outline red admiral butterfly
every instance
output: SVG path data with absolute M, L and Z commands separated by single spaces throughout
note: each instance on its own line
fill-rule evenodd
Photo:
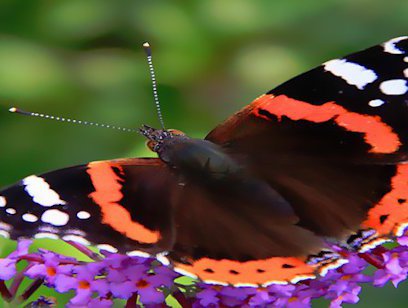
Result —
M 102 249 L 120 253 L 157 255 L 158 259 L 180 272 L 211 282 L 239 285 L 262 285 L 291 282 L 325 273 L 327 269 L 344 263 L 342 257 L 328 249 L 326 243 L 334 242 L 360 252 L 402 234 L 408 222 L 408 53 L 408 37 L 399 37 L 360 52 L 328 62 L 281 85 L 258 98 L 209 133 L 204 140 L 193 139 L 180 132 L 143 126 L 140 131 L 149 141 L 149 146 L 160 158 L 131 158 L 96 162 L 55 171 L 38 176 L 30 176 L 0 192 L 0 233 L 13 239 L 24 237 L 50 237 L 96 245 Z

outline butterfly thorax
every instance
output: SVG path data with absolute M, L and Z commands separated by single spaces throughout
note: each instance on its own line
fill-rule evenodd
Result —
M 225 153 L 221 147 L 207 140 L 197 139 L 191 138 L 179 131 L 173 130 L 166 130 L 156 129 L 146 126 L 141 129 L 141 132 L 148 140 L 147 144 L 150 149 L 158 154 L 159 158 L 168 165 L 184 176 L 190 178 L 196 178 L 202 180 L 223 180 L 240 178 L 242 171 L 240 167 L 230 156 Z

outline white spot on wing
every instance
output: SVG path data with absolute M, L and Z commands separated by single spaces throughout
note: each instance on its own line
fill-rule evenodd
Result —
M 400 224 L 397 228 L 395 232 L 395 235 L 399 237 L 404 235 L 405 232 L 408 227 L 408 223 L 404 223 Z
M 235 283 L 237 284 L 232 284 L 236 287 L 250 287 L 254 288 L 255 287 L 259 287 L 259 285 L 250 283 Z
M 173 267 L 175 268 L 173 270 L 178 273 L 184 276 L 186 276 L 196 279 L 198 278 L 198 276 L 194 274 L 177 267 Z M 209 283 L 208 280 L 205 282 Z
M 6 211 L 6 213 L 11 214 L 9 215 L 13 215 L 16 214 L 16 210 L 13 208 L 7 208 Z
M 404 62 L 408 62 L 408 57 L 404 57 Z
M 84 238 L 80 236 L 74 235 L 66 235 L 61 238 L 65 241 L 71 241 L 76 242 L 83 245 L 89 246 L 91 243 L 87 240 Z
M 27 222 L 36 222 L 38 219 L 38 217 L 30 213 L 27 213 L 22 215 L 22 219 Z
M 349 62 L 345 59 L 335 59 L 324 63 L 324 69 L 330 72 L 334 75 L 339 77 L 346 81 L 348 84 L 356 86 L 358 89 L 362 90 L 368 84 L 374 82 L 377 78 L 376 73 L 372 70 L 368 69 L 361 65 L 355 63 Z
M 404 75 L 407 79 L 408 78 L 408 68 L 404 70 Z
M 168 258 L 165 256 L 169 253 L 167 251 L 160 253 L 156 254 L 155 258 L 164 265 L 167 266 L 171 263 L 170 262 Z
M 379 99 L 375 99 L 370 101 L 369 101 L 368 105 L 372 107 L 378 107 L 384 104 L 385 102 L 383 100 Z
M 27 193 L 32 197 L 34 202 L 39 204 L 45 207 L 49 207 L 55 205 L 63 205 L 67 203 L 59 198 L 61 197 L 58 194 L 58 193 L 51 189 L 49 185 L 43 178 L 32 175 L 23 179 L 23 184 Z
M 101 250 L 103 250 L 113 253 L 115 253 L 119 251 L 114 247 L 108 244 L 100 244 L 96 246 L 98 247 L 97 248 Z
M 77 229 L 68 229 L 70 230 L 67 230 L 66 229 L 65 234 L 69 234 L 78 235 L 84 237 L 86 236 L 86 233 L 81 230 Z
M 91 216 L 89 212 L 83 211 L 81 211 L 77 213 L 77 217 L 80 219 L 87 219 L 91 217 L 89 216 Z
M 0 208 L 5 207 L 7 203 L 6 198 L 4 196 L 0 196 Z
M 8 232 L 4 230 L 0 230 L 0 236 L 4 237 L 5 238 L 10 238 L 10 236 L 9 232 Z
M 397 43 L 401 41 L 401 40 L 408 39 L 408 36 L 401 36 L 403 37 L 398 37 L 390 40 L 386 42 L 383 45 L 385 53 L 386 52 L 392 54 L 404 54 L 404 51 L 399 49 L 394 45 Z
M 39 231 L 44 232 L 53 233 L 57 233 L 60 231 L 56 228 L 51 226 L 45 225 L 39 227 Z
M 294 284 L 295 284 L 301 281 L 308 280 L 316 278 L 316 276 L 314 275 L 300 275 L 302 276 L 298 276 L 290 280 L 291 283 Z
M 46 232 L 42 232 L 35 234 L 34 237 L 36 239 L 48 238 L 51 239 L 59 239 L 59 236 L 55 234 Z
M 12 229 L 11 225 L 8 224 L 3 222 L 0 222 L 0 230 L 10 231 Z
M 127 255 L 132 257 L 135 256 L 139 257 L 148 258 L 150 257 L 150 254 L 137 250 L 132 251 L 126 252 Z
M 217 285 L 228 286 L 228 283 L 223 282 L 214 280 L 202 280 L 207 284 Z M 180 274 L 182 273 L 180 272 L 179 272 Z M 186 276 L 188 275 L 183 275 Z M 193 276 L 192 278 L 194 278 Z
M 338 268 L 343 265 L 348 263 L 349 261 L 345 259 L 339 259 L 334 262 L 330 263 L 327 265 L 321 267 L 320 270 L 319 274 L 323 277 L 329 272 L 329 270 Z
M 41 219 L 42 222 L 51 224 L 55 226 L 62 226 L 66 225 L 69 220 L 69 215 L 64 212 L 61 211 L 56 209 L 51 209 L 46 211 L 42 214 Z
M 274 284 L 279 285 L 286 285 L 289 283 L 286 281 L 282 281 L 274 280 L 270 280 L 272 281 L 268 281 L 262 284 L 262 287 L 266 287 Z
M 369 251 L 378 246 L 387 242 L 392 242 L 392 239 L 384 238 L 377 238 L 372 240 L 367 243 L 365 243 L 359 248 L 359 252 L 362 253 L 368 252 Z
M 408 92 L 408 87 L 407 80 L 401 79 L 393 79 L 391 80 L 384 81 L 380 84 L 380 88 L 381 92 L 387 95 L 402 95 Z

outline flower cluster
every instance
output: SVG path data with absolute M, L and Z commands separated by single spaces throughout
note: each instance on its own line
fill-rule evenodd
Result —
M 367 283 L 380 288 L 390 281 L 395 286 L 407 278 L 408 268 L 408 237 L 400 237 L 396 247 L 389 249 L 379 246 L 364 254 L 347 252 L 348 263 L 337 269 L 331 270 L 323 277 L 317 279 L 303 281 L 296 284 L 280 285 L 273 285 L 263 288 L 217 286 L 196 282 L 190 285 L 181 284 L 178 279 L 180 275 L 151 258 L 133 257 L 105 252 L 101 256 L 76 243 L 71 244 L 95 260 L 92 262 L 83 262 L 42 249 L 34 253 L 27 252 L 32 241 L 20 240 L 16 250 L 7 257 L 0 260 L 0 293 L 4 300 L 15 303 L 23 303 L 43 284 L 61 293 L 73 290 L 75 295 L 70 301 L 70 306 L 75 307 L 93 306 L 100 307 L 112 307 L 114 299 L 122 299 L 127 301 L 127 307 L 135 307 L 137 302 L 150 306 L 164 304 L 170 294 L 184 307 L 220 306 L 231 307 L 254 307 L 272 305 L 276 307 L 309 307 L 313 299 L 324 298 L 330 301 L 330 307 L 340 307 L 344 303 L 352 304 L 358 302 L 362 284 Z M 52 300 L 40 296 L 31 306 L 53 306 Z M 16 294 L 24 277 L 32 278 L 32 282 L 25 291 Z M 365 269 L 372 264 L 377 268 L 373 275 L 365 275 Z M 17 271 L 16 264 L 24 260 L 28 264 L 23 270 Z M 5 281 L 14 279 L 8 288 Z
M 380 247 L 375 248 L 370 252 L 363 255 L 355 253 L 348 253 L 348 263 L 337 269 L 329 271 L 325 276 L 318 279 L 304 281 L 296 284 L 282 285 L 272 285 L 266 288 L 248 288 L 216 287 L 202 284 L 200 285 L 201 291 L 197 293 L 196 304 L 198 301 L 199 306 L 207 306 L 211 304 L 215 306 L 225 306 L 229 307 L 240 306 L 256 307 L 270 305 L 274 307 L 310 307 L 312 299 L 324 298 L 330 301 L 330 307 L 341 307 L 342 303 L 352 304 L 356 303 L 360 300 L 358 296 L 361 290 L 361 284 L 368 283 L 378 287 L 383 287 L 389 280 L 396 286 L 402 281 L 407 278 L 408 268 L 408 246 L 401 245 L 390 250 Z M 364 274 L 364 272 L 370 264 L 378 264 L 381 262 L 380 268 L 371 276 Z

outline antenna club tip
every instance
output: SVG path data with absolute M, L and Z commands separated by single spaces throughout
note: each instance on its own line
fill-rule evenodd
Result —
M 10 109 L 9 107 L 9 112 L 14 113 L 15 113 L 19 110 L 15 107 L 11 107 Z
M 148 57 L 151 57 L 151 48 L 149 43 L 148 42 L 144 42 L 146 43 L 143 43 L 143 47 L 145 52 Z

